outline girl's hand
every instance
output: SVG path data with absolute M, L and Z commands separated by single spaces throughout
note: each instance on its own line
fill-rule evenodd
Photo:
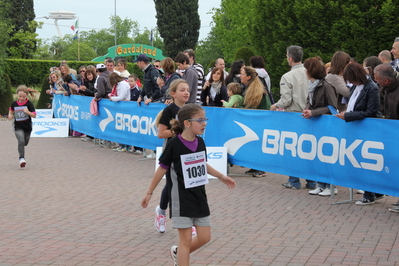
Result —
M 151 198 L 151 194 L 147 193 L 146 195 L 141 202 L 141 206 L 144 208 L 145 208 L 147 207 L 149 202 Z
M 221 181 L 228 186 L 229 189 L 231 189 L 235 188 L 236 184 L 235 180 L 234 180 L 231 178 L 225 175 L 224 175 L 220 178 L 220 182 Z
M 24 113 L 25 113 L 29 115 L 30 112 L 29 111 L 27 107 L 24 109 L 23 108 Z
M 15 115 L 11 114 L 8 116 L 8 120 L 13 120 L 14 116 Z

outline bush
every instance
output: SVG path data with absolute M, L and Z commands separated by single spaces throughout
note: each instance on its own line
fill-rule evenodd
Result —
M 47 109 L 51 107 L 52 100 L 52 96 L 51 95 L 46 93 L 46 90 L 49 89 L 49 82 L 48 75 L 45 75 L 44 79 L 43 80 L 40 92 L 40 95 L 37 104 L 36 109 Z
M 249 66 L 250 65 L 249 60 L 252 56 L 255 56 L 255 54 L 253 50 L 247 47 L 242 47 L 238 49 L 237 50 L 235 56 L 234 61 L 241 59 L 243 59 L 245 61 L 245 65 Z
M 11 89 L 11 85 L 9 76 L 6 74 L 4 74 L 5 86 L 5 90 L 1 90 L 0 93 L 0 115 L 8 115 L 8 111 L 11 104 L 14 101 L 13 96 Z

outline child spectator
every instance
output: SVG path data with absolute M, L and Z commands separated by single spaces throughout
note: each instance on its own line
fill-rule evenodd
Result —
M 208 182 L 207 173 L 216 177 L 228 186 L 229 189 L 234 188 L 236 184 L 233 179 L 221 173 L 206 163 L 206 147 L 203 139 L 197 135 L 203 135 L 206 125 L 205 110 L 197 104 L 187 104 L 180 109 L 178 113 L 178 120 L 173 120 L 171 131 L 176 137 L 169 140 L 159 160 L 160 164 L 155 173 L 153 179 L 147 192 L 141 203 L 142 208 L 146 208 L 156 187 L 169 169 L 170 174 L 167 178 L 172 186 L 169 189 L 171 194 L 170 199 L 170 214 L 174 228 L 178 229 L 179 235 L 179 245 L 171 247 L 171 255 L 175 265 L 189 265 L 190 254 L 210 241 L 211 237 L 210 224 L 210 212 L 205 187 Z M 192 226 L 197 226 L 197 235 L 192 237 Z
M 229 101 L 221 100 L 223 103 L 223 107 L 234 108 L 241 108 L 243 105 L 243 98 L 241 95 L 242 90 L 241 87 L 240 83 L 232 82 L 227 85 L 227 93 L 230 98 L 229 97 Z
M 109 95 L 109 99 L 114 102 L 123 101 L 129 101 L 130 99 L 130 88 L 128 82 L 126 82 L 124 78 L 117 73 L 115 72 L 114 72 L 109 75 L 109 83 L 113 89 Z M 127 152 L 125 144 L 118 144 L 120 145 L 112 150 L 117 151 Z
M 139 98 L 141 90 L 140 89 L 138 83 L 137 85 L 138 77 L 138 76 L 134 74 L 130 74 L 128 78 L 128 82 L 130 87 L 130 101 L 137 101 L 138 97 Z M 135 147 L 128 145 L 126 146 L 127 151 L 136 155 L 141 155 L 143 152 L 143 148 L 139 147 Z

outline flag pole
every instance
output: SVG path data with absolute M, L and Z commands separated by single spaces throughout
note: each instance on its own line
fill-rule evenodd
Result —
M 78 23 L 78 35 L 77 33 L 78 41 L 78 61 L 80 61 L 80 44 L 79 29 L 79 22 Z M 79 16 L 77 19 L 78 22 L 79 20 Z

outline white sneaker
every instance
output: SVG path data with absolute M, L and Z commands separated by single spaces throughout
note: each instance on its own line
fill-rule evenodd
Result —
M 364 190 L 357 190 L 357 194 L 364 194 Z
M 176 266 L 178 266 L 177 251 L 178 247 L 176 246 L 172 246 L 170 252 L 171 257 L 173 261 L 173 265 Z
M 155 159 L 156 158 L 156 154 L 152 152 L 153 153 L 148 154 L 146 157 L 150 159 Z
M 165 215 L 160 214 L 160 209 L 159 205 L 158 205 L 155 210 L 156 217 L 154 223 L 154 225 L 156 229 L 159 233 L 164 233 L 166 229 L 166 219 Z
M 317 187 L 317 188 L 308 192 L 309 194 L 313 195 L 317 195 L 323 191 L 324 190 L 319 187 Z
M 331 191 L 330 188 L 328 188 L 324 189 L 321 193 L 317 194 L 320 196 L 329 196 L 331 195 Z M 336 195 L 338 191 L 337 191 L 336 187 L 334 190 L 334 194 Z
M 19 160 L 20 166 L 21 168 L 25 167 L 26 163 L 25 159 L 24 158 L 20 158 Z

